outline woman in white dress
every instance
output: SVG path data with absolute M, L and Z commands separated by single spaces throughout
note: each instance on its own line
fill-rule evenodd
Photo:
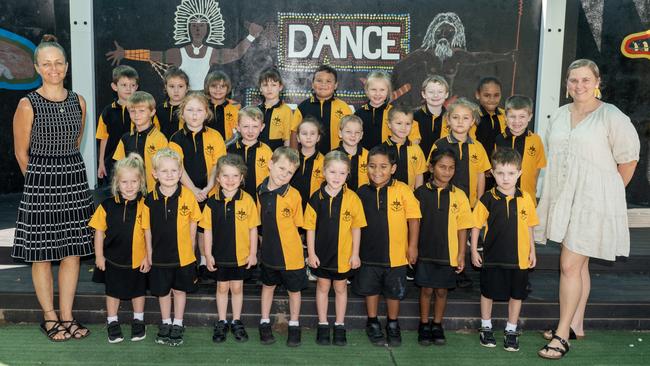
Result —
M 629 118 L 613 105 L 600 101 L 600 75 L 598 67 L 593 61 L 582 59 L 572 62 L 568 69 L 566 82 L 567 94 L 573 99 L 573 103 L 562 106 L 551 117 L 546 143 L 549 157 L 540 201 L 537 209 L 541 224 L 535 229 L 536 241 L 544 243 L 549 240 L 561 243 L 559 296 L 560 316 L 557 329 L 547 333 L 551 341 L 538 352 L 540 357 L 554 359 L 562 358 L 569 349 L 568 339 L 571 333 L 579 337 L 584 335 L 582 324 L 590 287 L 588 264 L 590 257 L 613 261 L 618 256 L 629 256 L 629 233 L 625 195 L 625 187 L 631 179 L 639 158 L 640 143 L 638 135 Z

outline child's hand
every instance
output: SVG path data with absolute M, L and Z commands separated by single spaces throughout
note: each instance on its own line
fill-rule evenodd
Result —
M 105 166 L 103 162 L 100 162 L 98 166 L 97 177 L 101 179 L 102 178 L 103 178 L 107 175 Z
M 481 266 L 482 268 L 482 259 L 480 255 L 477 250 L 472 250 L 471 255 L 473 265 L 480 268 Z
M 147 259 L 149 265 L 152 266 L 153 262 L 152 261 L 152 255 L 151 253 L 147 253 L 146 259 Z
M 458 265 L 455 271 L 456 273 L 460 273 L 464 270 L 465 264 L 465 256 L 463 255 L 464 256 L 459 255 L 457 259 L 458 263 Z
M 208 270 L 208 271 L 212 272 L 216 271 L 215 260 L 213 256 L 211 255 L 206 255 L 206 266 Z
M 195 187 L 192 191 L 194 193 L 195 197 L 198 202 L 201 202 L 206 199 L 206 197 L 204 193 L 203 193 L 201 189 Z
M 351 255 L 350 261 L 351 269 L 355 269 L 359 268 L 361 264 L 360 259 L 361 258 L 357 255 L 353 255 L 352 257 Z
M 416 247 L 409 247 L 407 251 L 407 256 L 409 263 L 409 264 L 413 265 L 416 263 L 418 255 L 418 248 Z
M 105 257 L 103 256 L 96 256 L 96 258 L 95 263 L 97 268 L 102 271 L 105 271 Z
M 309 267 L 314 268 L 318 268 L 320 264 L 320 261 L 318 257 L 314 254 L 315 255 L 310 255 L 308 258 L 308 263 Z
M 536 255 L 535 251 L 531 251 L 529 255 L 529 268 L 534 268 L 536 265 Z
M 148 258 L 144 257 L 142 261 L 139 268 L 140 272 L 145 273 L 149 272 L 151 265 L 148 259 Z
M 249 269 L 257 264 L 257 257 L 253 255 L 249 255 L 248 259 L 247 260 L 247 267 L 245 268 Z
M 210 191 L 210 190 L 212 190 L 207 187 L 206 187 L 201 190 L 200 191 L 202 195 L 204 195 L 205 198 L 203 200 L 207 199 Z

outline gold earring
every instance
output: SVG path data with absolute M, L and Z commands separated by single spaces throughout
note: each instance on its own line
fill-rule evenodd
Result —
M 601 99 L 602 95 L 599 87 L 596 87 L 594 91 L 594 95 L 597 99 Z
M 567 87 L 566 92 L 565 96 L 567 100 L 569 97 L 569 92 Z

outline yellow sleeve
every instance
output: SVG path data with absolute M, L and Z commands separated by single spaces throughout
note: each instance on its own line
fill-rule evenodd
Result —
M 546 167 L 547 163 L 545 155 L 545 151 L 543 143 L 541 139 L 538 135 L 534 135 L 535 137 L 535 146 L 537 146 L 538 154 L 536 167 L 539 169 Z
M 248 198 L 248 209 L 250 213 L 249 217 L 248 218 L 248 225 L 249 229 L 260 226 L 261 223 L 260 216 L 258 212 L 257 207 L 255 203 L 252 198 Z
M 420 209 L 419 201 L 415 197 L 413 192 L 405 183 L 402 187 L 402 195 L 405 207 L 405 215 L 407 219 L 418 218 L 422 217 Z
M 490 170 L 491 166 L 490 161 L 484 148 L 480 143 L 476 142 L 475 142 L 477 146 L 477 153 L 479 158 L 479 162 L 478 166 L 480 172 L 484 172 Z
M 533 199 L 528 193 L 524 192 L 524 196 L 525 204 L 528 215 L 527 222 L 528 226 L 532 226 L 530 227 L 537 226 L 539 223 L 539 219 L 536 213 L 536 209 L 534 200 Z
M 203 228 L 207 230 L 211 230 L 212 229 L 212 225 L 211 218 L 212 220 L 211 208 L 206 204 L 203 211 L 201 220 L 199 221 L 198 225 L 202 228 Z
M 438 149 L 438 148 L 435 143 L 434 143 L 431 148 L 431 149 L 428 154 L 427 157 L 426 161 L 429 161 L 431 157 L 431 155 L 433 152 L 434 151 Z
M 428 170 L 427 161 L 424 156 L 424 154 L 420 146 L 416 145 L 415 146 L 415 152 L 417 159 L 417 163 L 416 168 L 415 170 L 416 174 L 423 174 L 427 172 Z
M 414 140 L 420 141 L 422 137 L 419 129 L 419 124 L 418 122 L 414 120 L 412 124 L 412 127 L 410 132 L 408 136 L 408 139 L 412 141 L 416 141 Z
M 161 149 L 168 147 L 168 141 L 164 134 L 161 133 L 163 132 L 159 132 L 158 137 L 157 137 L 155 142 L 156 152 Z
M 466 229 L 475 227 L 474 217 L 472 211 L 469 201 L 465 193 L 461 189 L 456 189 L 457 196 L 459 208 L 459 212 L 457 216 L 457 229 Z
M 479 200 L 476 205 L 473 212 L 474 222 L 474 227 L 478 228 L 482 228 L 485 224 L 489 215 L 489 213 L 487 209 L 484 205 L 482 201 Z
M 168 147 L 174 151 L 178 153 L 182 161 L 184 159 L 184 155 L 181 146 L 174 142 L 169 142 Z
M 214 162 L 215 160 L 215 165 L 218 159 L 223 156 L 227 154 L 225 143 L 222 136 L 221 135 L 218 131 L 214 131 L 216 132 L 216 136 L 215 141 L 216 139 L 215 157 Z
M 294 201 L 294 218 L 293 216 L 295 226 L 297 227 L 302 227 L 303 225 L 303 216 L 302 202 L 300 194 L 296 191 L 295 192 L 296 199 Z
M 353 215 L 351 227 L 354 228 L 361 228 L 367 226 L 367 222 L 365 217 L 365 213 L 363 209 L 363 206 L 361 202 L 359 197 L 354 193 L 353 200 Z
M 120 140 L 112 157 L 113 160 L 118 161 L 124 158 L 125 158 L 125 150 L 124 145 L 121 139 Z
M 88 225 L 90 227 L 100 231 L 106 231 L 107 229 L 106 217 L 106 213 L 102 205 L 100 204 L 95 211 Z
M 188 189 L 188 192 L 191 196 L 189 200 L 190 200 L 191 212 L 191 221 L 195 222 L 199 222 L 202 218 L 202 213 L 199 205 L 193 194 Z
M 289 107 L 285 105 L 287 110 L 286 115 L 286 119 L 283 119 L 281 123 L 282 123 L 282 139 L 285 141 L 290 139 L 292 123 L 293 116 L 293 112 L 290 107 Z
M 303 117 L 301 111 L 297 108 L 296 108 L 293 114 L 291 121 L 291 132 L 297 132 L 298 125 L 302 122 Z
M 160 131 L 161 129 L 159 120 L 157 116 L 158 115 L 154 115 L 153 119 L 152 120 L 153 125 Z
M 98 122 L 98 124 L 95 138 L 100 140 L 107 139 L 108 139 L 109 136 L 106 125 L 103 118 L 103 115 L 100 115 Z
M 142 208 L 142 215 L 141 226 L 143 230 L 146 230 L 151 228 L 150 221 L 150 210 L 149 208 L 145 203 Z
M 303 229 L 308 230 L 316 230 L 317 215 L 316 211 L 313 209 L 310 203 L 309 202 L 306 206 L 305 210 L 304 215 Z

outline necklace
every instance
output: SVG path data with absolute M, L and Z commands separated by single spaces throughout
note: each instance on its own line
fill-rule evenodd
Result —
M 194 56 L 195 55 L 199 55 L 200 51 L 204 46 L 202 43 L 199 47 L 197 47 L 192 44 L 190 44 L 192 47 Z

